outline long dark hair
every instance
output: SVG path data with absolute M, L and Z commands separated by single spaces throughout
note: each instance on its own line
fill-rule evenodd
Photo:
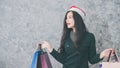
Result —
M 63 31 L 60 44 L 60 48 L 58 49 L 60 52 L 61 54 L 64 50 L 64 46 L 65 42 L 70 36 L 70 32 L 72 29 L 71 28 L 67 28 L 66 20 L 67 18 L 67 14 L 70 12 L 74 13 L 73 14 L 73 18 L 75 23 L 75 27 L 76 33 L 74 45 L 77 49 L 78 46 L 77 45 L 81 44 L 82 40 L 84 36 L 84 33 L 88 31 L 87 30 L 86 27 L 82 18 L 77 12 L 73 11 L 68 11 L 65 16 L 64 20 L 64 24 Z

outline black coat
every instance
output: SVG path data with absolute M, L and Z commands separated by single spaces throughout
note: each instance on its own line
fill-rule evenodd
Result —
M 77 49 L 73 46 L 73 42 L 69 37 L 68 41 L 67 39 L 64 46 L 65 50 L 63 53 L 60 53 L 54 49 L 53 50 L 50 54 L 58 61 L 63 64 L 63 68 L 89 68 L 88 63 L 88 61 L 92 64 L 99 62 L 101 60 L 103 60 L 98 57 L 101 55 L 96 53 L 95 38 L 93 34 L 92 33 L 88 33 L 88 31 L 85 35 L 84 39 L 81 45 L 77 45 L 79 46 L 79 49 Z

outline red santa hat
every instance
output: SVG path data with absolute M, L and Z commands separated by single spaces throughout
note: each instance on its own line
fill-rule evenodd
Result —
M 84 10 L 80 8 L 75 6 L 71 6 L 69 10 L 72 11 L 76 11 L 79 15 L 80 13 L 80 15 L 84 21 L 86 14 Z

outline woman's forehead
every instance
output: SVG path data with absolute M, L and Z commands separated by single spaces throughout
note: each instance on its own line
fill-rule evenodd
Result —
M 67 16 L 73 16 L 73 13 L 71 11 L 67 13 Z

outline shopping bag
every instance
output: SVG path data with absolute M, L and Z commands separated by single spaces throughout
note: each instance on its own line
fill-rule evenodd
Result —
M 38 59 L 41 52 L 41 50 L 36 50 L 38 51 L 34 51 L 36 52 L 34 53 L 31 65 L 31 68 L 37 68 L 38 62 L 39 64 Z
M 39 56 L 41 55 L 41 51 L 39 55 L 38 54 L 37 64 L 37 68 L 42 68 L 41 59 Z
M 37 51 L 35 51 L 32 62 L 31 67 L 32 68 L 52 68 L 52 66 L 48 55 L 45 49 L 41 49 L 41 45 L 39 45 L 39 48 L 38 46 Z
M 108 58 L 107 62 L 104 62 L 100 63 L 100 68 L 120 68 L 120 61 L 118 57 L 116 51 L 114 57 L 115 61 L 113 62 L 109 61 L 111 60 L 111 55 L 112 51 L 111 51 Z
M 43 51 L 39 57 L 41 58 L 41 62 L 42 68 L 52 68 L 52 66 L 50 60 L 46 51 Z

